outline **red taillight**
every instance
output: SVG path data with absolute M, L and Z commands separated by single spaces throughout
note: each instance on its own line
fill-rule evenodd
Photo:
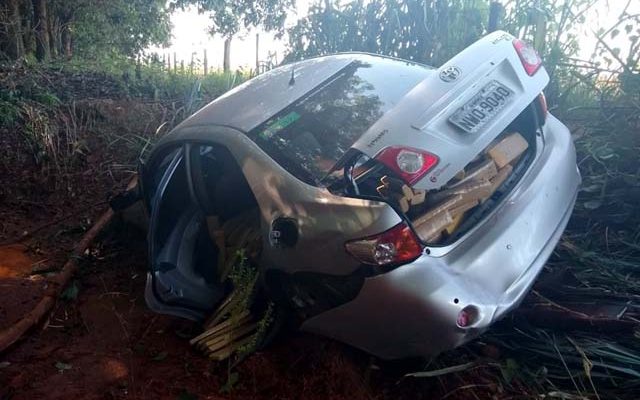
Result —
M 539 101 L 542 119 L 544 121 L 546 121 L 547 116 L 548 112 L 548 108 L 546 98 L 542 91 L 538 97 L 538 101 Z
M 353 256 L 363 263 L 377 265 L 399 264 L 411 261 L 420 256 L 422 252 L 422 247 L 419 241 L 411 229 L 403 222 L 389 230 L 377 235 L 361 239 L 350 241 L 345 244 L 346 250 Z
M 417 149 L 405 147 L 393 147 L 385 147 L 375 158 L 397 173 L 405 182 L 411 185 L 418 181 L 431 169 L 438 163 L 438 157 L 430 153 Z
M 525 42 L 519 39 L 513 39 L 513 45 L 518 55 L 525 70 L 529 76 L 532 76 L 538 71 L 542 64 L 542 61 L 537 52 L 532 46 Z

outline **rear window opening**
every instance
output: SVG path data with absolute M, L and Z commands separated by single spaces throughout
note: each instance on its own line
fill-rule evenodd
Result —
M 249 137 L 264 151 L 284 168 L 299 179 L 314 186 L 326 186 L 333 180 L 330 175 L 334 168 L 347 154 L 352 145 L 386 112 L 391 109 L 415 86 L 433 72 L 430 68 L 421 65 L 379 57 L 370 57 L 371 62 L 359 60 L 351 63 L 307 95 L 275 115 L 248 133 Z
M 482 151 L 452 179 L 437 190 L 414 190 L 407 185 L 391 170 L 379 162 L 353 150 L 346 167 L 340 171 L 329 189 L 336 194 L 380 200 L 387 202 L 411 225 L 418 236 L 425 244 L 441 246 L 453 243 L 471 229 L 500 203 L 525 173 L 533 160 L 536 152 L 536 138 L 541 117 L 538 102 L 534 101 L 486 148 Z

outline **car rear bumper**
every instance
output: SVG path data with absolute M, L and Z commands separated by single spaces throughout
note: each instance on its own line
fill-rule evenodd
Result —
M 544 129 L 545 145 L 527 173 L 509 195 L 486 219 L 458 242 L 445 248 L 433 248 L 415 261 L 384 274 L 366 279 L 364 286 L 354 300 L 309 319 L 302 326 L 303 330 L 332 337 L 386 359 L 435 354 L 457 346 L 479 335 L 498 319 L 521 302 L 558 242 L 571 214 L 581 178 L 576 165 L 575 151 L 568 129 L 550 114 Z M 465 308 L 475 315 L 473 322 L 463 329 L 456 322 L 460 311 Z

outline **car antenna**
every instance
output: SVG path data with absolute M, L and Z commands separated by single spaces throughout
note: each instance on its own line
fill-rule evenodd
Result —
M 295 83 L 295 67 L 292 67 L 291 72 L 291 76 L 289 82 L 289 86 L 293 86 Z

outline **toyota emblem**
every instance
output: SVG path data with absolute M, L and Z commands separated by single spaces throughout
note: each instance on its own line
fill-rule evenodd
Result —
M 445 82 L 452 82 L 458 79 L 458 78 L 461 74 L 461 70 L 458 67 L 454 66 L 449 66 L 442 70 L 439 75 L 441 80 Z

